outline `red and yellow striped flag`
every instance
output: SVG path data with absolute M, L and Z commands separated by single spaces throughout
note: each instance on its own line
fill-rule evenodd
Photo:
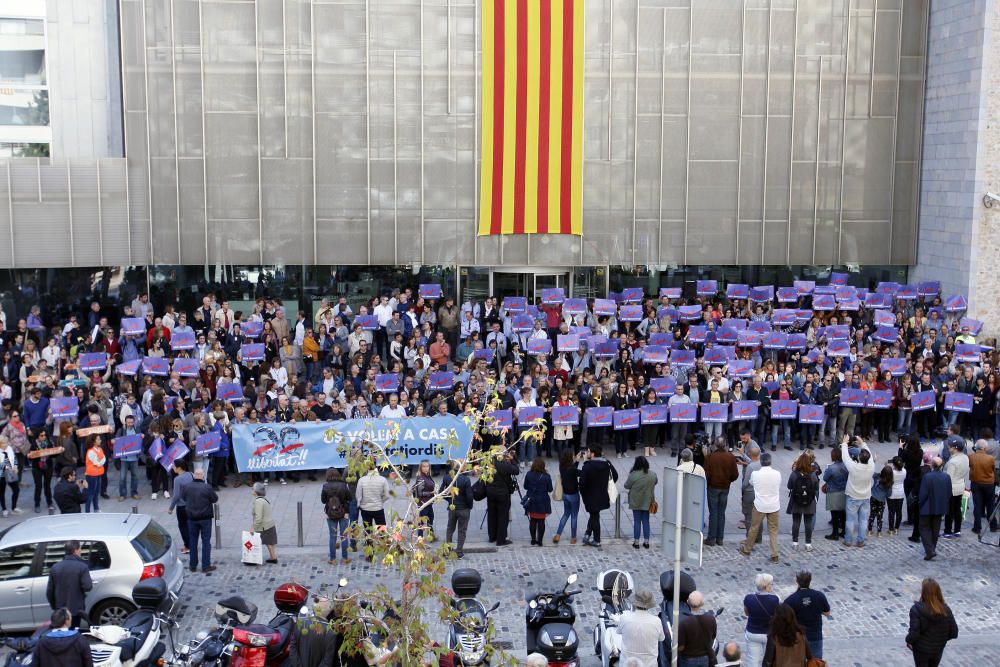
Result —
M 479 234 L 483 235 L 551 233 L 582 234 L 584 27 L 584 0 L 482 0 L 482 154 Z

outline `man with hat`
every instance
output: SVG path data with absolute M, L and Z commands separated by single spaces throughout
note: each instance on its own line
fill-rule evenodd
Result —
M 641 590 L 635 593 L 633 609 L 623 612 L 618 624 L 622 648 L 620 656 L 620 665 L 636 665 L 640 667 L 656 667 L 658 659 L 659 644 L 666 639 L 659 616 L 649 611 L 657 607 L 653 595 L 647 590 Z
M 951 480 L 951 496 L 948 511 L 945 515 L 943 533 L 942 537 L 946 539 L 960 538 L 961 527 L 963 516 L 961 504 L 970 470 L 969 459 L 965 452 L 966 447 L 964 439 L 949 437 L 948 441 L 949 457 L 944 467 L 944 471 Z

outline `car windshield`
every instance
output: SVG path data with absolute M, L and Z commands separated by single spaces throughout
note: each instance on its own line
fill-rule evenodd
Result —
M 144 529 L 131 542 L 145 564 L 163 558 L 171 546 L 171 536 L 155 521 L 151 519 Z

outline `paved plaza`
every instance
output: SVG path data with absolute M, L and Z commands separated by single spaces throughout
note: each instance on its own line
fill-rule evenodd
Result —
M 735 489 L 730 497 L 725 547 L 706 548 L 702 567 L 690 569 L 711 608 L 725 607 L 719 622 L 719 641 L 743 639 L 742 597 L 752 589 L 754 574 L 767 571 L 776 577 L 776 593 L 783 598 L 794 591 L 794 572 L 807 567 L 814 573 L 813 585 L 828 595 L 834 614 L 825 624 L 825 652 L 830 665 L 905 665 L 911 662 L 903 641 L 908 621 L 908 609 L 918 595 L 921 578 L 928 575 L 939 579 L 959 624 L 960 635 L 946 650 L 943 665 L 997 665 L 995 646 L 1000 638 L 1000 587 L 994 577 L 1000 549 L 978 542 L 967 526 L 960 541 L 942 540 L 936 561 L 923 562 L 921 546 L 906 541 L 907 531 L 895 537 L 870 538 L 865 549 L 848 549 L 825 539 L 828 513 L 820 511 L 812 553 L 791 550 L 789 516 L 781 515 L 781 563 L 770 564 L 765 543 L 748 559 L 738 554 L 738 504 Z M 187 639 L 211 623 L 211 610 L 218 599 L 238 592 L 260 607 L 260 620 L 265 621 L 275 612 L 270 594 L 279 583 L 295 579 L 314 591 L 334 586 L 340 576 L 349 577 L 351 588 L 363 588 L 394 573 L 369 564 L 353 553 L 351 565 L 327 565 L 325 516 L 319 498 L 321 483 L 271 484 L 268 490 L 279 532 L 279 565 L 249 568 L 240 564 L 239 535 L 249 524 L 251 493 L 246 487 L 220 491 L 222 549 L 214 550 L 213 559 L 220 568 L 212 574 L 188 574 L 182 597 L 180 638 Z M 515 513 L 512 529 L 514 545 L 494 550 L 479 527 L 486 505 L 478 502 L 470 524 L 468 554 L 460 566 L 477 568 L 484 577 L 483 598 L 503 603 L 496 617 L 499 639 L 520 658 L 524 658 L 524 592 L 537 585 L 552 588 L 572 572 L 578 573 L 585 592 L 577 597 L 577 630 L 583 637 L 583 665 L 596 665 L 591 640 L 598 598 L 593 588 L 597 573 L 614 566 L 631 571 L 638 587 L 651 589 L 659 600 L 658 577 L 672 563 L 657 545 L 662 526 L 654 522 L 654 548 L 636 551 L 631 548 L 631 515 L 623 508 L 621 521 L 622 539 L 614 539 L 614 512 L 604 513 L 605 536 L 603 549 L 569 544 L 567 532 L 559 546 L 551 542 L 562 504 L 553 503 L 555 514 L 549 517 L 545 547 L 528 547 L 527 518 Z M 176 536 L 176 520 L 167 513 L 168 499 L 150 500 L 147 493 L 141 501 L 102 501 L 103 511 L 130 511 L 134 504 L 140 512 L 152 514 Z M 786 476 L 794 454 L 778 450 L 775 466 Z M 296 547 L 298 502 L 303 506 L 303 547 Z M 442 536 L 446 511 L 439 507 L 435 524 Z M 611 459 L 624 477 L 632 461 Z M 888 445 L 874 447 L 880 461 L 890 454 Z M 653 469 L 663 469 L 664 457 L 652 459 Z M 829 461 L 828 450 L 817 452 L 822 465 Z M 581 511 L 580 536 L 587 518 Z M 22 491 L 22 498 L 30 498 L 30 488 Z M 0 530 L 13 520 L 3 519 Z

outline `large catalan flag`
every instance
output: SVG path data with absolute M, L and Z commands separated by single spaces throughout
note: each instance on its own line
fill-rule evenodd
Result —
M 485 234 L 582 233 L 583 101 L 584 51 L 584 0 L 482 0 L 482 154 L 479 234 Z

